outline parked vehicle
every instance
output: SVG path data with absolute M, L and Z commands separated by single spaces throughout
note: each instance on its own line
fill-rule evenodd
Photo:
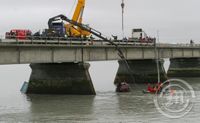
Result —
M 33 33 L 29 30 L 23 29 L 14 29 L 9 32 L 6 32 L 5 38 L 8 39 L 20 39 L 21 40 L 30 39 L 30 38 L 32 34 Z

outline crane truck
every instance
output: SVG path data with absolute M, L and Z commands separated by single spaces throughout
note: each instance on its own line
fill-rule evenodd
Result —
M 71 38 L 78 38 L 76 39 L 84 38 L 88 38 L 91 34 L 91 33 L 82 29 L 81 28 L 74 25 L 70 23 L 65 23 L 60 19 L 53 17 L 48 20 L 48 29 L 46 29 L 41 33 L 40 31 L 35 33 L 34 36 L 36 38 L 44 38 L 51 39 L 55 38 L 55 37 L 64 39 Z M 78 0 L 78 2 L 72 18 L 73 21 L 81 24 L 83 20 L 83 15 L 85 4 L 85 0 Z

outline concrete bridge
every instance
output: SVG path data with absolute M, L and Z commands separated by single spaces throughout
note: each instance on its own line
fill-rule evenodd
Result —
M 77 44 L 72 44 L 74 45 L 59 43 L 47 43 L 49 44 L 41 43 L 26 43 L 21 42 L 20 44 L 16 43 L 8 43 L 2 42 L 4 43 L 0 43 L 0 64 L 13 64 L 36 63 L 51 63 L 74 62 L 97 61 L 116 60 L 120 60 L 120 57 L 118 56 L 118 52 L 115 47 L 115 46 L 103 44 L 95 44 L 91 45 L 81 44 L 83 45 Z M 200 57 L 200 45 L 172 44 L 157 44 L 157 48 L 158 52 L 160 58 L 195 58 Z M 148 59 L 155 59 L 156 57 L 155 49 L 154 45 L 150 44 L 142 45 L 126 44 L 128 45 L 123 45 L 119 46 L 122 50 L 127 60 Z
M 3 40 L 0 44 L 0 64 L 31 64 L 32 72 L 29 83 L 25 83 L 22 89 L 25 93 L 52 94 L 96 94 L 88 71 L 89 67 L 89 64 L 84 62 L 91 61 L 95 61 L 118 60 L 120 65 L 117 76 L 116 75 L 115 83 L 125 80 L 130 83 L 132 81 L 123 63 L 118 56 L 118 52 L 114 46 L 110 45 L 105 42 L 86 42 L 78 41 L 74 42 L 70 41 L 60 41 L 56 42 L 50 41 L 21 41 Z M 146 81 L 150 80 L 155 82 L 157 72 L 156 69 L 156 58 L 158 53 L 160 59 L 168 58 L 171 59 L 171 63 L 170 74 L 175 74 L 177 70 L 182 71 L 182 74 L 193 71 L 194 75 L 200 76 L 200 45 L 196 44 L 156 44 L 157 49 L 155 50 L 154 44 L 140 44 L 128 42 L 121 42 L 119 46 L 122 50 L 132 70 L 136 80 L 141 80 Z M 166 78 L 166 73 L 164 70 L 162 61 L 160 61 L 160 69 L 163 82 Z M 193 70 L 193 68 L 197 68 L 195 72 Z M 187 68 L 183 68 L 186 64 Z

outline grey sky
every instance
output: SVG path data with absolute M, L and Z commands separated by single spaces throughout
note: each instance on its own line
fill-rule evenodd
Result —
M 200 39 L 200 18 L 198 14 L 200 10 L 199 6 L 200 2 L 199 0 L 125 0 L 126 4 L 125 13 L 125 23 L 126 35 L 128 38 L 131 34 L 131 29 L 136 27 L 140 27 L 144 29 L 148 34 L 152 36 L 156 36 L 157 29 L 160 33 L 160 40 L 164 42 L 187 42 L 192 39 L 199 43 Z M 5 32 L 13 28 L 28 28 L 34 31 L 48 27 L 47 26 L 47 22 L 49 18 L 62 13 L 70 17 L 71 17 L 73 11 L 70 13 L 71 10 L 75 1 L 76 0 L 1 0 L 0 5 L 0 13 L 1 17 L 0 26 L 0 35 L 4 35 Z M 121 10 L 120 6 L 121 0 L 86 0 L 86 6 L 84 14 L 84 23 L 89 24 L 93 27 L 105 34 L 109 36 L 113 34 L 121 36 Z

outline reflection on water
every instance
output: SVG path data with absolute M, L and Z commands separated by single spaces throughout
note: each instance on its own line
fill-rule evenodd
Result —
M 66 120 L 66 119 L 70 121 L 71 120 L 75 120 L 86 121 L 91 119 L 90 116 L 93 112 L 94 111 L 93 106 L 94 96 L 53 96 L 49 95 L 47 96 L 29 95 L 28 98 L 31 103 L 30 110 L 31 117 L 39 121 L 55 121 Z
M 13 92 L 11 97 L 5 97 L 3 93 L 0 93 L 0 121 L 17 122 L 15 121 L 28 122 L 79 122 L 83 121 L 88 122 L 136 122 L 149 123 L 161 122 L 161 121 L 166 123 L 171 122 L 194 122 L 198 123 L 200 119 L 200 101 L 199 94 L 200 84 L 199 82 L 200 78 L 185 78 L 195 89 L 196 94 L 196 98 L 194 107 L 192 111 L 188 115 L 183 118 L 179 119 L 169 119 L 161 115 L 156 109 L 153 102 L 153 95 L 147 94 L 143 94 L 141 90 L 147 86 L 145 85 L 139 85 L 130 93 L 122 94 L 118 94 L 113 91 L 107 92 L 98 92 L 96 96 L 85 96 L 47 95 L 24 95 L 17 92 Z

